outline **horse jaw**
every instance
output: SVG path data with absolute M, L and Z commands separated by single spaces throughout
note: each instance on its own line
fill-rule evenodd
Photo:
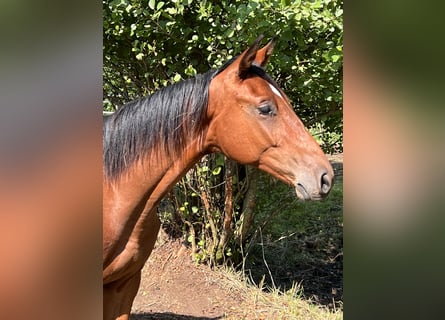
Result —
M 324 198 L 328 195 L 333 183 L 334 173 L 332 167 L 324 154 L 320 153 L 320 165 L 315 166 L 313 162 L 306 162 L 302 159 L 297 159 L 291 156 L 287 157 L 275 148 L 271 147 L 262 154 L 257 165 L 259 169 L 266 172 L 289 185 L 293 186 L 295 190 L 297 198 L 304 200 L 320 200 Z

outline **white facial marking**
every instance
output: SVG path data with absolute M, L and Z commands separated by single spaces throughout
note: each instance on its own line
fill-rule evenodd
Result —
M 281 98 L 283 98 L 280 93 L 273 85 L 269 83 L 269 85 L 271 89 L 274 93 L 276 95 L 280 97 Z

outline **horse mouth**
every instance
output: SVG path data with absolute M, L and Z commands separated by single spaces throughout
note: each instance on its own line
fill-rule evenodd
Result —
M 295 188 L 298 199 L 299 198 L 303 200 L 310 200 L 311 198 L 311 197 L 303 185 L 299 183 L 298 182 Z
M 311 195 L 301 183 L 297 183 L 295 188 L 296 192 L 298 198 L 306 201 L 309 200 L 321 200 L 323 196 L 314 194 Z

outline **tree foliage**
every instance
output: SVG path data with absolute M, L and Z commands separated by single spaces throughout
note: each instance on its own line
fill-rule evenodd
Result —
M 275 51 L 266 70 L 284 90 L 292 102 L 296 112 L 322 145 L 325 151 L 342 151 L 342 70 L 343 54 L 342 0 L 314 0 L 310 1 L 292 0 L 219 0 L 215 1 L 177 0 L 166 1 L 150 0 L 113 0 L 103 2 L 103 51 L 104 111 L 113 111 L 121 105 L 134 99 L 152 93 L 160 88 L 219 66 L 234 56 L 241 53 L 259 34 L 264 34 L 266 39 L 278 34 Z M 221 239 L 215 239 L 214 232 L 224 235 L 228 214 L 232 218 L 230 222 L 236 231 L 226 236 L 236 242 L 244 238 L 249 204 L 241 200 L 244 196 L 253 197 L 248 188 L 254 188 L 255 180 L 248 170 L 239 168 L 215 156 L 205 158 L 201 164 L 191 171 L 174 190 L 170 203 L 177 215 L 171 218 L 194 235 L 196 250 L 205 255 L 221 258 Z M 217 186 L 229 178 L 232 189 L 211 187 L 210 182 Z M 207 245 L 214 241 L 212 249 Z
M 296 111 L 309 128 L 322 133 L 320 137 L 326 149 L 341 148 L 342 122 L 342 1 L 334 0 L 297 1 L 293 0 L 215 1 L 174 0 L 168 1 L 145 0 L 111 0 L 103 3 L 104 19 L 104 35 L 103 39 L 104 61 L 104 108 L 109 111 L 137 97 L 152 93 L 161 87 L 219 66 L 232 57 L 240 53 L 261 33 L 268 38 L 278 34 L 278 44 L 267 71 L 284 90 L 293 103 Z M 333 134 L 340 138 L 338 143 L 330 145 L 328 137 Z

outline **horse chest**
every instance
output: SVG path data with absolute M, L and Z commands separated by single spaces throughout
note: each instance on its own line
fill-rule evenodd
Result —
M 132 229 L 128 237 L 121 237 L 117 242 L 119 246 L 114 246 L 113 251 L 115 252 L 110 252 L 111 259 L 104 269 L 103 275 L 105 283 L 111 282 L 124 277 L 130 276 L 142 269 L 154 246 L 160 226 L 160 222 L 154 210 L 143 217 L 141 216 Z

